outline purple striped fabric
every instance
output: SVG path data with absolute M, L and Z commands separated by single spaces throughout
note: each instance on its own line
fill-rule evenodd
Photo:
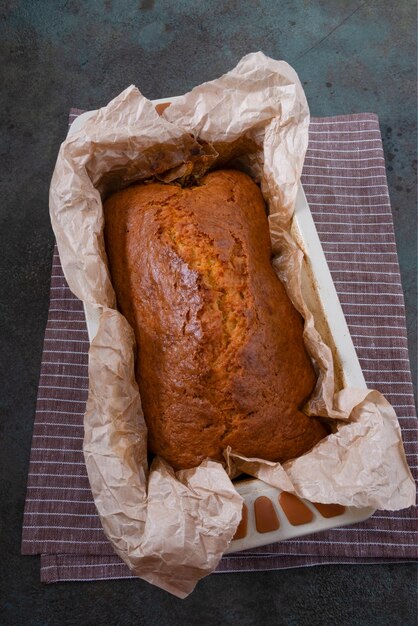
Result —
M 408 358 L 403 299 L 378 119 L 373 113 L 313 119 L 310 128 L 310 140 L 302 181 L 368 386 L 382 391 L 396 409 L 402 429 L 406 453 L 411 470 L 417 479 L 418 430 Z M 68 290 L 55 249 L 52 271 L 50 308 L 45 338 L 29 472 L 21 551 L 25 554 L 41 554 L 41 579 L 45 582 L 123 578 L 131 577 L 129 570 L 114 553 L 101 528 L 92 499 L 82 454 L 83 416 L 87 392 L 87 360 L 88 340 L 82 305 Z M 222 558 L 217 572 L 263 570 L 333 563 L 395 562 L 416 559 L 418 530 L 416 508 L 397 512 L 378 512 L 366 522 L 275 544 Z M 70 120 L 81 112 L 73 109 Z

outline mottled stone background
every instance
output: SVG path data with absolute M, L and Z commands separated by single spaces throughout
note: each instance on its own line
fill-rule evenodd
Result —
M 416 3 L 411 0 L 334 1 L 203 0 L 85 0 L 1 0 L 0 5 L 0 99 L 1 203 L 0 313 L 2 381 L 0 433 L 2 479 L 0 483 L 2 555 L 0 599 L 0 624 L 139 624 L 154 625 L 199 624 L 351 624 L 416 624 L 416 566 L 411 564 L 379 566 L 325 566 L 276 572 L 217 575 L 204 580 L 190 598 L 182 602 L 140 581 L 119 581 L 41 586 L 37 558 L 19 556 L 21 526 L 37 384 L 46 319 L 53 238 L 48 215 L 48 187 L 59 145 L 66 133 L 68 109 L 72 106 L 89 109 L 103 105 L 132 82 L 150 99 L 177 95 L 232 68 L 245 53 L 258 50 L 289 62 L 297 70 L 305 88 L 313 116 L 372 111 L 380 116 L 405 298 L 413 376 L 416 381 L 416 260 Z

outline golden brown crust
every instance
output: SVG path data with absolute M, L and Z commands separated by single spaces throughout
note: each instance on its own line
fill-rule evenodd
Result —
M 112 279 L 120 309 L 133 327 L 138 347 L 136 374 L 149 433 L 149 447 L 178 469 L 196 466 L 206 457 L 222 460 L 222 450 L 228 446 L 246 456 L 283 461 L 301 455 L 327 434 L 319 420 L 305 416 L 299 409 L 311 393 L 315 384 L 315 375 L 302 340 L 303 324 L 272 269 L 270 241 L 264 202 L 257 185 L 245 174 L 231 170 L 219 170 L 206 175 L 199 186 L 187 188 L 159 183 L 137 185 L 117 193 L 105 203 L 105 235 Z

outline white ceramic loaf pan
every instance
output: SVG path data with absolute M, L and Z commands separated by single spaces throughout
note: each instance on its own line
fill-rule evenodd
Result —
M 308 534 L 365 520 L 374 513 L 374 508 L 360 508 L 325 505 L 320 510 L 312 503 L 289 496 L 257 479 L 236 481 L 236 488 L 245 500 L 243 520 L 237 532 L 237 537 L 232 541 L 227 553 L 240 551 Z M 315 226 L 302 186 L 299 186 L 292 228 L 292 234 L 305 253 L 304 271 L 307 279 L 303 281 L 304 295 L 309 302 L 318 329 L 333 351 L 335 369 L 339 386 L 366 387 L 364 378 Z M 94 338 L 98 327 L 98 312 L 85 305 L 86 321 L 90 341 Z M 80 115 L 72 124 L 68 134 L 80 131 L 88 118 L 93 115 L 94 111 L 89 111 Z M 155 101 L 154 104 L 176 101 L 174 97 Z

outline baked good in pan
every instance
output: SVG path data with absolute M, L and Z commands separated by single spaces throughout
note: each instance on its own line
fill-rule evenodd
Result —
M 271 264 L 271 247 L 264 200 L 258 187 L 251 178 L 239 171 L 219 170 L 208 174 L 195 186 L 183 188 L 177 184 L 151 183 L 134 185 L 111 196 L 105 203 L 105 240 L 111 276 L 119 308 L 133 328 L 137 344 L 136 375 L 149 434 L 149 449 L 164 458 L 176 469 L 195 467 L 206 457 L 220 461 L 227 446 L 245 456 L 284 461 L 299 456 L 313 447 L 328 432 L 319 420 L 306 415 L 300 410 L 315 386 L 316 376 L 303 342 L 303 321 L 291 303 Z

